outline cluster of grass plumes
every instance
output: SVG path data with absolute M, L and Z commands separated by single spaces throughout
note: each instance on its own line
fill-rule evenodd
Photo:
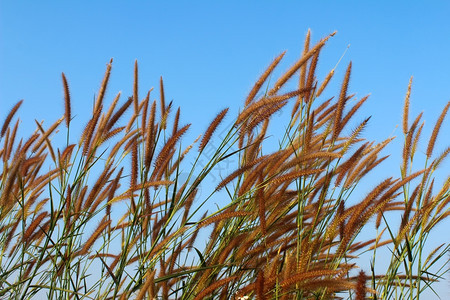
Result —
M 65 105 L 65 115 L 49 127 L 36 121 L 37 130 L 27 139 L 16 138 L 19 122 L 14 120 L 22 101 L 15 105 L 5 119 L 1 130 L 0 157 L 3 168 L 0 187 L 0 296 L 15 299 L 44 295 L 49 298 L 82 299 L 245 299 L 328 299 L 340 297 L 356 299 L 414 298 L 447 273 L 449 244 L 444 244 L 430 253 L 423 253 L 424 245 L 431 230 L 449 215 L 450 184 L 448 180 L 435 195 L 433 173 L 450 151 L 433 158 L 435 142 L 449 105 L 445 108 L 434 129 L 426 151 L 426 164 L 423 170 L 413 171 L 411 167 L 423 126 L 420 114 L 410 126 L 408 119 L 410 84 L 405 102 L 403 125 L 405 140 L 400 178 L 384 178 L 365 195 L 357 195 L 358 202 L 350 201 L 362 179 L 387 157 L 380 154 L 391 139 L 376 143 L 360 138 L 369 118 L 349 129 L 352 119 L 368 97 L 362 98 L 349 107 L 348 85 L 351 73 L 351 63 L 347 68 L 337 99 L 322 99 L 321 95 L 334 75 L 334 68 L 320 84 L 315 73 L 320 53 L 329 36 L 310 48 L 309 32 L 301 58 L 271 85 L 267 81 L 285 54 L 278 56 L 261 76 L 245 101 L 245 106 L 215 148 L 206 165 L 199 163 L 208 144 L 227 116 L 228 108 L 219 112 L 201 137 L 183 147 L 181 143 L 191 124 L 180 125 L 180 108 L 175 113 L 172 102 L 166 103 L 162 78 L 160 82 L 159 101 L 151 101 L 151 90 L 139 99 L 138 67 L 135 63 L 133 95 L 120 105 L 120 92 L 106 110 L 104 100 L 112 65 L 109 63 L 91 114 L 79 139 L 72 143 L 69 132 L 73 122 L 69 87 L 66 77 L 62 75 Z M 291 116 L 277 151 L 267 152 L 264 147 L 272 116 L 289 104 L 293 103 Z M 237 162 L 237 168 L 219 182 L 210 195 L 198 193 L 200 185 L 207 180 L 217 165 L 232 156 Z M 393 256 L 388 268 L 380 275 L 357 259 L 360 253 L 373 251 L 372 267 L 375 263 L 377 250 L 389 246 Z M 230 200 L 216 212 L 202 215 L 208 202 L 219 192 Z M 360 233 L 373 218 L 379 233 L 370 240 L 361 240 Z M 387 222 L 386 213 L 402 213 L 401 226 L 396 230 Z M 58 130 L 64 132 L 62 123 L 66 126 L 67 138 L 64 147 L 58 147 L 52 139 Z M 286 83 L 293 78 L 298 78 L 298 85 L 295 91 L 284 91 Z

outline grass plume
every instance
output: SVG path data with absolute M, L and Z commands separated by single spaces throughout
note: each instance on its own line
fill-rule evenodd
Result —
M 402 129 L 405 138 L 399 173 L 380 179 L 376 185 L 367 189 L 367 180 L 387 157 L 384 153 L 393 137 L 377 143 L 362 136 L 370 118 L 356 119 L 369 96 L 356 100 L 350 108 L 345 108 L 355 94 L 350 94 L 351 62 L 334 98 L 323 99 L 319 97 L 332 80 L 336 65 L 320 83 L 316 74 L 327 41 L 334 33 L 314 44 L 308 31 L 301 57 L 279 77 L 269 81 L 286 53 L 279 54 L 258 79 L 243 102 L 243 108 L 236 116 L 230 116 L 228 107 L 214 117 L 201 138 L 190 138 L 191 123 L 181 125 L 182 107 L 174 111 L 175 103 L 167 103 L 162 76 L 159 83 L 160 100 L 150 100 L 151 87 L 142 101 L 138 96 L 138 65 L 135 61 L 132 95 L 119 105 L 121 92 L 108 104 L 106 93 L 113 62 L 108 63 L 91 115 L 86 119 L 71 116 L 71 104 L 68 82 L 62 72 L 65 113 L 49 126 L 36 121 L 36 130 L 21 137 L 20 120 L 12 122 L 23 101 L 15 104 L 7 115 L 1 129 L 0 154 L 0 252 L 0 299 L 23 299 L 42 297 L 53 299 L 314 299 L 416 299 L 426 290 L 433 292 L 435 282 L 448 277 L 448 241 L 428 251 L 428 237 L 450 214 L 450 179 L 441 184 L 436 172 L 450 152 L 450 146 L 437 156 L 432 155 L 450 102 L 445 107 L 427 141 L 427 148 L 421 157 L 422 113 L 409 122 L 410 79 L 403 109 Z M 285 110 L 293 98 L 291 118 L 281 118 L 274 128 L 274 114 Z M 213 135 L 226 117 L 233 119 L 220 138 Z M 70 130 L 85 122 L 79 137 L 68 134 Z M 293 91 L 288 90 L 288 82 L 295 74 L 299 76 Z M 214 136 L 214 148 L 211 152 L 207 147 Z M 415 162 L 417 156 L 425 161 L 422 167 Z M 62 145 L 58 137 L 65 132 L 66 138 Z M 133 104 L 134 110 L 129 118 L 126 113 Z M 286 128 L 279 135 L 275 128 Z M 199 140 L 198 151 L 191 151 Z M 259 92 L 267 84 L 266 94 Z M 374 236 L 367 235 L 375 226 Z M 377 264 L 380 257 L 387 263 Z M 369 254 L 370 262 L 362 259 Z M 59 126 L 65 120 L 66 127 Z

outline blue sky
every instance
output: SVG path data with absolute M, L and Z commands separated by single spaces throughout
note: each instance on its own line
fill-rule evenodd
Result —
M 423 111 L 426 122 L 425 137 L 432 131 L 435 120 L 450 97 L 450 21 L 450 4 L 446 1 L 427 2 L 423 1 L 323 1 L 236 1 L 172 1 L 168 3 L 152 1 L 85 1 L 0 1 L 0 120 L 4 118 L 11 107 L 21 99 L 26 99 L 20 110 L 21 126 L 29 132 L 35 128 L 34 119 L 44 120 L 50 124 L 63 114 L 63 99 L 61 72 L 66 73 L 72 96 L 73 114 L 81 125 L 87 121 L 93 98 L 100 85 L 106 65 L 110 58 L 114 59 L 107 99 L 111 100 L 119 90 L 125 97 L 132 94 L 133 65 L 136 58 L 139 62 L 141 98 L 146 90 L 155 87 L 152 98 L 158 98 L 158 78 L 163 75 L 167 97 L 182 109 L 182 123 L 193 122 L 192 132 L 196 135 L 200 134 L 218 111 L 230 106 L 232 115 L 238 111 L 256 79 L 274 57 L 287 49 L 287 53 L 278 73 L 287 68 L 299 57 L 307 29 L 311 28 L 313 43 L 337 29 L 337 34 L 329 40 L 320 57 L 318 75 L 320 81 L 333 68 L 348 46 L 348 50 L 338 67 L 333 83 L 327 91 L 330 96 L 336 94 L 347 64 L 352 61 L 353 65 L 350 92 L 356 92 L 359 98 L 370 93 L 369 101 L 360 112 L 360 120 L 371 115 L 370 126 L 365 132 L 365 136 L 379 141 L 393 135 L 399 136 L 400 140 L 388 150 L 395 152 L 382 170 L 393 171 L 398 175 L 401 139 L 401 116 L 404 97 L 410 76 L 414 76 L 411 100 L 411 116 Z M 442 151 L 449 143 L 450 121 L 446 120 L 437 149 Z
M 426 109 L 425 116 L 430 121 L 449 99 L 450 88 L 448 72 L 450 63 L 450 24 L 447 20 L 450 7 L 444 0 L 431 6 L 403 0 L 394 4 L 380 0 L 375 4 L 340 1 L 312 4 L 290 1 L 226 1 L 226 3 L 193 1 L 182 1 L 163 4 L 150 1 L 136 1 L 131 5 L 123 1 L 103 1 L 74 3 L 38 2 L 1 2 L 0 17 L 0 99 L 2 106 L 9 107 L 18 100 L 25 99 L 21 112 L 42 120 L 62 113 L 61 97 L 62 93 L 60 74 L 64 71 L 70 83 L 75 112 L 83 113 L 84 105 L 90 104 L 100 84 L 106 63 L 114 57 L 113 71 L 108 95 L 111 99 L 120 89 L 125 96 L 131 94 L 133 62 L 139 60 L 141 92 L 158 85 L 159 75 L 164 77 L 168 96 L 181 106 L 185 115 L 197 112 L 200 106 L 206 115 L 211 115 L 228 105 L 237 112 L 253 83 L 272 59 L 284 50 L 288 51 L 280 71 L 287 68 L 299 55 L 307 29 L 311 28 L 314 42 L 335 30 L 339 31 L 324 49 L 319 62 L 319 80 L 335 65 L 347 46 L 351 45 L 337 71 L 335 82 L 339 84 L 348 61 L 353 61 L 351 90 L 361 96 L 371 93 L 370 100 L 361 116 L 374 115 L 371 128 L 378 127 L 377 132 L 391 132 L 400 119 L 402 103 L 409 77 L 414 74 L 412 101 L 413 114 Z M 200 130 L 205 124 L 198 124 Z

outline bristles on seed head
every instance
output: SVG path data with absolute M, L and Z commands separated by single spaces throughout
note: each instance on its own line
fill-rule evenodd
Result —
M 282 75 L 280 79 L 278 79 L 273 88 L 269 91 L 269 95 L 273 95 L 277 93 L 279 89 L 281 89 L 284 85 L 298 70 L 304 64 L 320 49 L 321 49 L 329 38 L 335 34 L 334 32 L 327 37 L 323 39 L 312 48 L 304 55 L 287 71 L 286 71 L 284 75 Z
M 437 121 L 433 130 L 432 135 L 429 142 L 426 153 L 427 157 L 430 158 L 432 154 L 436 140 L 444 119 L 447 113 L 450 106 L 450 100 L 446 105 Z
M 306 64 L 305 64 L 301 67 L 300 71 L 299 86 L 300 89 L 306 86 Z M 302 54 L 302 56 L 307 55 L 305 54 L 309 51 L 310 41 L 310 37 L 311 33 L 310 29 L 308 29 L 305 40 L 304 44 L 304 48 Z
M 133 91 L 133 95 L 135 114 L 138 114 L 139 109 L 138 98 L 138 65 L 137 60 L 135 60 L 134 71 L 134 78 Z
M 3 124 L 1 131 L 0 137 L 3 137 L 6 132 L 7 129 L 11 120 L 23 102 L 23 100 L 20 100 L 19 102 L 15 104 L 7 116 Z
M 226 115 L 229 109 L 227 108 L 226 108 L 219 113 L 212 122 L 207 129 L 203 137 L 199 146 L 199 151 L 202 152 L 210 140 L 212 136 L 212 135 L 222 121 Z
M 366 281 L 366 277 L 365 272 L 361 270 L 358 277 L 357 281 L 356 290 L 356 296 L 355 300 L 364 300 L 366 299 L 365 294 L 366 296 L 366 289 L 365 285 Z
M 160 101 L 161 117 L 162 121 L 166 114 L 165 97 L 164 88 L 163 79 L 161 75 L 160 80 Z M 164 124 L 161 120 L 161 128 L 164 129 L 166 128 L 165 121 Z
M 333 76 L 335 71 L 333 68 L 327 75 L 322 83 L 319 88 L 316 94 L 317 97 L 319 97 L 322 93 L 326 87 Z
M 409 127 L 408 126 L 408 119 L 409 113 L 410 97 L 412 81 L 413 77 L 411 75 L 409 82 L 406 95 L 405 97 L 403 113 L 403 133 L 406 135 L 408 131 Z
M 71 118 L 71 107 L 70 94 L 68 84 L 64 73 L 62 73 L 62 78 L 64 90 L 65 111 L 65 119 L 66 127 L 69 127 L 70 122 Z
M 250 92 L 245 102 L 245 106 L 248 106 L 254 99 L 261 87 L 275 68 L 279 63 L 285 54 L 286 52 L 285 50 L 284 52 L 274 59 L 273 61 L 261 76 L 255 84 L 251 91 Z
M 347 100 L 347 91 L 350 78 L 352 63 L 350 62 L 347 69 L 341 89 L 340 95 L 338 100 L 337 107 L 335 114 L 334 126 L 333 131 L 333 140 L 336 140 L 342 128 L 342 123 L 341 125 L 343 111 Z
M 110 75 L 112 64 L 113 59 L 111 59 L 109 63 L 108 65 L 107 63 L 107 68 L 101 85 L 97 99 L 95 103 L 94 110 L 94 114 L 102 104 L 102 103 L 106 90 Z
M 242 217 L 247 216 L 251 214 L 250 212 L 242 211 L 235 211 L 233 212 L 224 212 L 209 218 L 199 223 L 198 228 L 206 227 L 207 226 L 214 223 L 224 220 L 236 217 Z

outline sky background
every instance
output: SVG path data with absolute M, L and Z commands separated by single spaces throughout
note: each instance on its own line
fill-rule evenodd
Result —
M 274 57 L 287 49 L 285 57 L 276 74 L 288 68 L 300 55 L 307 30 L 311 28 L 313 44 L 337 29 L 337 34 L 327 43 L 320 56 L 317 75 L 320 81 L 334 67 L 344 52 L 348 48 L 325 95 L 336 95 L 347 65 L 351 60 L 353 64 L 349 93 L 357 93 L 358 99 L 370 93 L 370 99 L 361 110 L 357 121 L 372 115 L 365 137 L 380 141 L 395 134 L 400 139 L 385 150 L 392 155 L 376 174 L 400 175 L 399 170 L 402 140 L 401 120 L 404 97 L 410 76 L 414 76 L 411 100 L 411 119 L 423 110 L 426 123 L 423 136 L 429 136 L 435 121 L 450 97 L 450 4 L 446 1 L 423 2 L 415 1 L 322 1 L 318 3 L 298 1 L 173 1 L 166 3 L 151 1 L 76 1 L 60 1 L 0 1 L 0 120 L 4 119 L 12 106 L 21 99 L 25 100 L 20 110 L 21 126 L 24 132 L 31 133 L 35 126 L 34 119 L 43 120 L 49 125 L 59 118 L 64 112 L 61 72 L 65 73 L 69 83 L 72 98 L 72 113 L 77 123 L 84 124 L 88 120 L 93 98 L 99 87 L 109 58 L 114 58 L 111 78 L 106 97 L 108 104 L 120 90 L 124 99 L 132 94 L 133 64 L 137 58 L 139 65 L 140 97 L 153 86 L 152 99 L 159 97 L 158 87 L 160 75 L 164 78 L 166 99 L 174 101 L 175 107 L 181 106 L 181 123 L 193 123 L 191 132 L 196 136 L 204 130 L 216 113 L 226 107 L 230 107 L 230 116 L 235 116 L 254 83 Z M 435 152 L 439 152 L 449 145 L 450 121 L 446 120 Z M 447 279 L 441 291 L 450 292 L 450 285 Z M 426 142 L 418 150 L 425 152 Z

